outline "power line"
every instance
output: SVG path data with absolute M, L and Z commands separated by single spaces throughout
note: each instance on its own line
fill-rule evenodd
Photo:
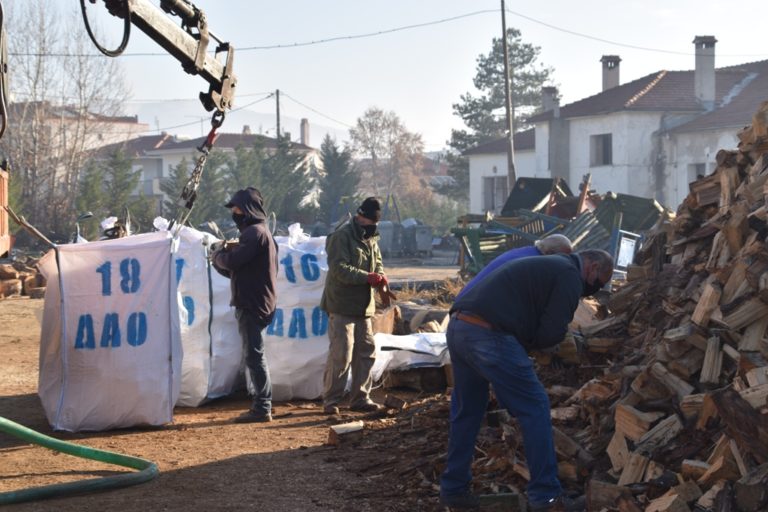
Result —
M 295 48 L 323 44 L 336 41 L 351 40 L 374 37 L 409 30 L 442 24 L 480 15 L 497 13 L 497 9 L 486 9 L 467 13 L 451 17 L 367 33 L 330 37 L 322 39 L 284 44 L 258 45 L 237 48 L 237 52 Z M 655 48 L 618 42 L 560 27 L 513 10 L 506 9 L 507 13 L 557 31 L 571 35 L 604 43 L 637 50 L 688 56 L 695 55 L 694 53 Z M 104 57 L 99 53 L 52 53 L 30 52 L 9 52 L 9 55 L 19 57 L 50 57 L 65 58 L 88 57 Z M 141 52 L 143 53 L 123 53 L 122 57 L 170 57 L 168 53 Z M 768 54 L 719 54 L 718 57 L 760 57 L 768 55 Z
M 342 125 L 348 128 L 353 128 L 353 126 L 347 123 L 340 121 L 329 116 L 297 100 L 286 93 L 282 91 L 283 96 L 303 107 L 327 119 Z
M 269 93 L 264 97 L 242 106 L 231 110 L 230 114 L 244 109 L 266 100 L 272 97 L 275 93 Z M 177 125 L 160 128 L 149 130 L 151 132 L 159 132 L 166 131 L 172 129 L 190 126 L 193 125 L 197 125 L 200 121 L 195 121 L 191 122 Z

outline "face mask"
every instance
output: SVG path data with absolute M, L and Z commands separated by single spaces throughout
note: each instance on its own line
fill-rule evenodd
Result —
M 246 215 L 244 214 L 232 213 L 232 219 L 235 224 L 239 228 L 243 225 L 246 219 Z
M 362 236 L 366 239 L 369 238 L 375 234 L 377 226 L 375 225 L 364 225 L 366 226 L 361 226 L 364 232 L 364 236 Z
M 590 284 L 584 281 L 582 293 L 582 297 L 586 297 L 591 296 L 595 294 L 605 286 L 605 283 L 601 282 L 599 278 L 596 278 L 594 282 Z

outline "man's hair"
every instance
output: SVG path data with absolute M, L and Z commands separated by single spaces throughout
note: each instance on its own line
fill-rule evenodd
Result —
M 559 234 L 552 234 L 542 239 L 535 241 L 534 246 L 544 255 L 562 253 L 568 254 L 572 252 L 572 245 L 570 240 L 565 235 Z
M 590 261 L 591 262 L 596 262 L 599 264 L 598 271 L 601 274 L 612 272 L 614 268 L 614 264 L 613 257 L 606 251 L 599 249 L 586 249 L 578 253 L 581 257 Z

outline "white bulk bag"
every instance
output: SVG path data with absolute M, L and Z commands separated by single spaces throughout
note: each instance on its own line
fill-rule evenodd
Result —
M 276 237 L 279 247 L 278 255 L 279 265 L 277 288 L 278 301 L 275 317 L 264 333 L 265 347 L 273 390 L 273 399 L 278 401 L 296 398 L 313 399 L 321 397 L 323 389 L 323 374 L 327 357 L 329 344 L 327 333 L 328 317 L 320 308 L 320 302 L 328 269 L 325 248 L 325 237 L 310 237 L 302 233 L 299 225 L 295 224 L 289 227 L 289 237 Z
M 172 241 L 168 233 L 152 233 L 113 240 L 59 246 L 48 252 L 40 262 L 41 271 L 48 280 L 44 310 L 40 352 L 39 394 L 48 420 L 54 429 L 72 431 L 90 430 L 94 431 L 142 425 L 160 425 L 172 421 L 172 411 L 179 392 L 181 353 Z

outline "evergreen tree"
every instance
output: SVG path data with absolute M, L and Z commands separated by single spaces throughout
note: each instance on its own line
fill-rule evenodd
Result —
M 459 102 L 453 105 L 454 113 L 461 117 L 468 129 L 464 130 L 453 130 L 449 144 L 456 153 L 460 153 L 474 146 L 504 137 L 506 133 L 504 70 L 503 41 L 499 38 L 493 38 L 491 51 L 486 55 L 480 55 L 477 60 L 476 72 L 473 82 L 480 93 L 476 96 L 469 92 L 462 95 Z M 537 62 L 541 48 L 522 41 L 521 32 L 514 28 L 507 28 L 509 52 L 509 67 L 511 71 L 511 90 L 514 113 L 514 131 L 529 127 L 524 120 L 541 108 L 541 87 L 550 80 L 554 69 L 542 65 Z M 453 198 L 468 199 L 468 164 L 465 158 L 455 155 L 449 158 L 449 173 L 456 181 L 456 185 L 446 192 Z
M 340 214 L 339 206 L 343 200 L 356 194 L 359 182 L 359 175 L 352 170 L 351 163 L 351 152 L 348 147 L 340 150 L 334 139 L 327 134 L 321 145 L 321 158 L 325 172 L 319 177 L 318 184 L 320 191 L 318 202 L 321 220 L 329 225 L 337 221 Z
M 274 154 L 268 156 L 262 164 L 262 183 L 256 187 L 261 190 L 264 199 L 266 212 L 274 211 L 279 220 L 288 222 L 299 220 L 299 214 L 302 209 L 301 203 L 309 193 L 313 184 L 309 174 L 309 169 L 303 153 L 292 150 L 290 141 L 281 138 L 278 141 L 277 148 Z

